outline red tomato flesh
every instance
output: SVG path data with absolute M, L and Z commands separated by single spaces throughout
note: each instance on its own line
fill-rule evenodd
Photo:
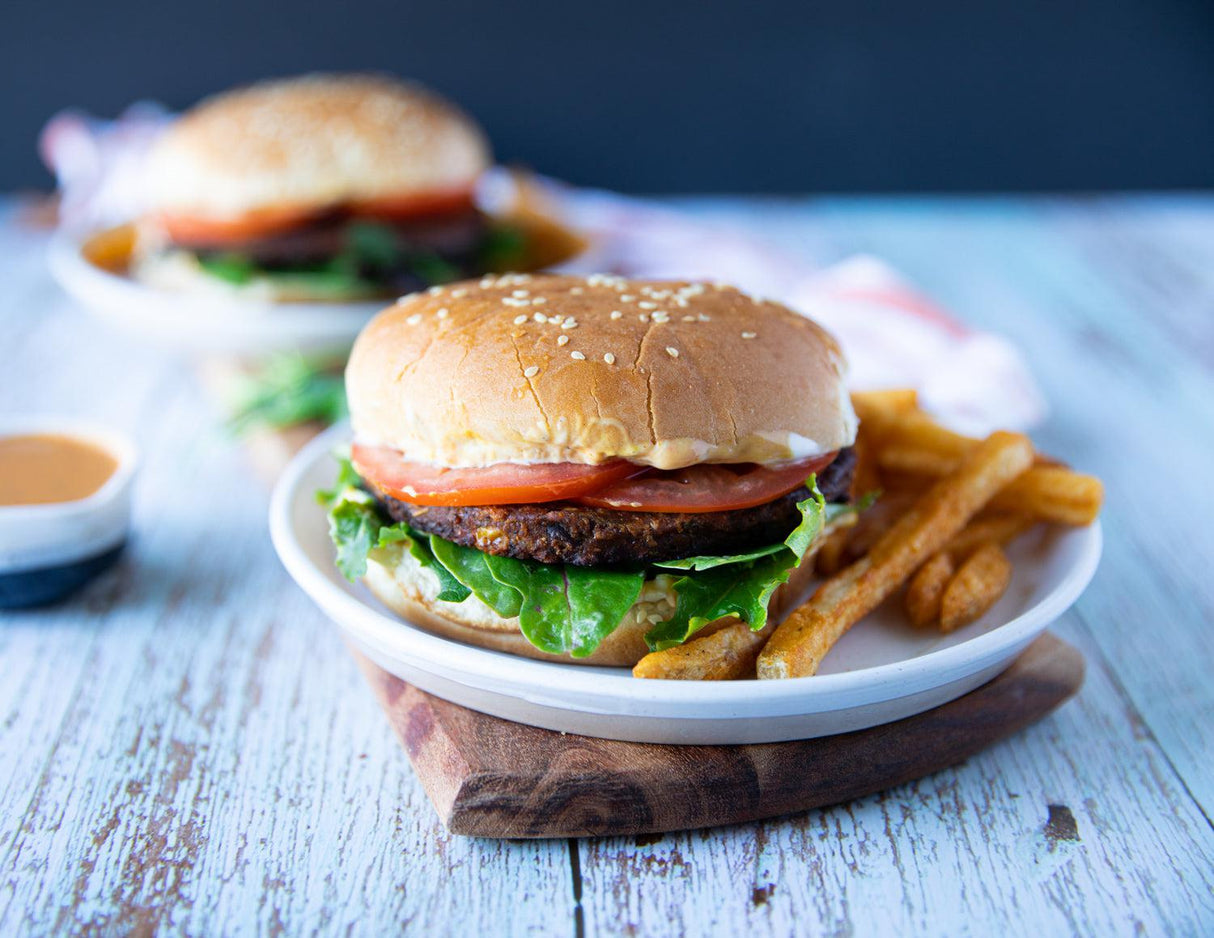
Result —
M 819 472 L 833 461 L 836 453 L 792 462 L 776 467 L 769 467 L 752 464 L 731 465 L 701 464 L 677 470 L 663 471 L 651 470 L 576 499 L 577 503 L 586 506 L 661 513 L 702 513 L 744 509 L 768 503 L 802 486 L 811 474 Z
M 353 444 L 351 458 L 355 469 L 382 493 L 413 504 L 437 506 L 476 506 L 532 503 L 572 499 L 591 491 L 602 489 L 640 470 L 636 465 L 620 460 L 596 466 L 571 463 L 539 464 L 519 464 L 503 463 L 481 468 L 453 469 L 406 461 L 398 451 L 387 447 Z
M 397 222 L 451 215 L 471 210 L 474 204 L 473 192 L 469 189 L 460 189 L 382 198 L 326 207 L 299 207 L 285 206 L 256 209 L 232 218 L 211 218 L 179 213 L 165 213 L 159 216 L 159 222 L 174 242 L 199 247 L 222 248 L 259 240 L 303 228 L 317 219 L 339 213 L 355 217 Z
M 218 219 L 174 213 L 160 215 L 159 221 L 171 239 L 176 243 L 202 247 L 221 247 L 261 239 L 304 226 L 317 215 L 314 209 L 276 208 L 256 210 L 234 218 Z
M 764 504 L 801 487 L 810 475 L 821 471 L 835 459 L 836 453 L 799 460 L 778 466 L 701 464 L 677 470 L 658 470 L 619 460 L 595 466 L 570 463 L 540 464 L 498 464 L 481 468 L 449 469 L 405 460 L 400 452 L 389 447 L 353 444 L 352 461 L 358 473 L 383 494 L 414 504 L 436 506 L 477 506 L 571 501 L 587 506 L 664 513 L 699 513 L 742 509 Z

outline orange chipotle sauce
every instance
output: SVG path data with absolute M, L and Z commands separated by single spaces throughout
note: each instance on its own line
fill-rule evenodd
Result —
M 118 461 L 112 454 L 88 442 L 72 437 L 53 434 L 31 434 L 0 438 L 0 506 L 43 504 L 73 501 L 85 498 L 99 490 L 117 469 Z

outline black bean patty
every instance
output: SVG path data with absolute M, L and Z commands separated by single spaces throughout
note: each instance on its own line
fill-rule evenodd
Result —
M 783 540 L 801 519 L 795 504 L 808 496 L 808 490 L 802 487 L 771 502 L 748 509 L 703 513 L 665 513 L 615 510 L 556 503 L 495 506 L 447 507 L 417 506 L 388 497 L 381 500 L 391 518 L 416 529 L 488 553 L 547 563 L 567 563 L 583 566 L 634 566 L 691 556 L 740 553 Z M 819 488 L 828 502 L 846 503 L 855 462 L 854 449 L 844 450 L 818 477 Z

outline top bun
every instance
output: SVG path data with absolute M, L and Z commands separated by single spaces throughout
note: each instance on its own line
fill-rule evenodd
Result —
M 421 87 L 374 75 L 312 75 L 254 85 L 206 100 L 178 119 L 153 147 L 146 170 L 153 210 L 227 220 L 255 211 L 283 208 L 320 208 L 354 201 L 468 190 L 490 163 L 489 147 L 481 129 L 451 103 Z
M 446 466 L 481 466 L 502 462 L 571 462 L 597 464 L 616 457 L 669 470 L 702 462 L 774 462 L 832 452 L 854 442 L 857 422 L 843 383 L 845 364 L 836 341 L 812 321 L 775 302 L 753 298 L 731 287 L 681 282 L 635 281 L 604 275 L 586 277 L 508 275 L 441 287 L 406 297 L 374 318 L 357 338 L 345 376 L 353 429 L 359 441 L 397 448 L 411 460 Z

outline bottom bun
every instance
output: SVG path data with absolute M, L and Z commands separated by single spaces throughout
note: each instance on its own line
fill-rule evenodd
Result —
M 644 582 L 638 601 L 628 611 L 621 622 L 591 655 L 581 658 L 544 652 L 531 644 L 520 631 L 517 617 L 504 618 L 473 595 L 456 604 L 438 599 L 439 584 L 436 577 L 416 561 L 407 550 L 390 548 L 372 552 L 363 582 L 382 603 L 409 622 L 441 636 L 467 644 L 538 659 L 567 663 L 606 666 L 633 666 L 650 651 L 642 637 L 656 623 L 674 614 L 677 599 L 672 586 L 681 574 L 662 574 Z M 787 615 L 804 595 L 813 576 L 811 557 L 824 538 L 819 537 L 789 578 L 774 593 L 768 607 L 770 621 L 778 622 Z M 731 616 L 707 625 L 696 634 L 701 637 L 735 621 Z

